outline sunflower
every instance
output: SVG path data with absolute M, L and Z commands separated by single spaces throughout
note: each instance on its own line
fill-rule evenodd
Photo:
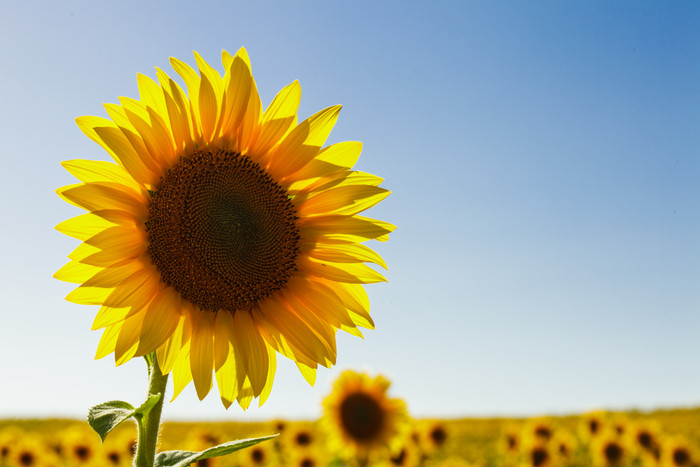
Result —
M 626 464 L 630 456 L 630 449 L 621 437 L 617 433 L 614 429 L 608 429 L 599 433 L 591 446 L 591 448 L 594 465 L 601 467 L 618 467 Z
M 523 459 L 521 463 L 522 467 L 548 467 L 554 465 L 555 460 L 555 456 L 548 445 L 542 440 L 534 437 L 523 446 Z
M 662 441 L 661 436 L 661 430 L 658 424 L 652 421 L 638 422 L 631 426 L 626 430 L 625 435 L 628 439 L 628 443 L 637 451 L 649 455 L 659 461 Z
M 528 437 L 533 436 L 541 441 L 546 442 L 550 440 L 554 434 L 555 430 L 551 419 L 543 417 L 539 417 L 537 418 L 529 419 L 525 424 L 523 428 L 523 436 Z
M 579 426 L 579 431 L 582 438 L 587 441 L 590 441 L 594 439 L 602 433 L 605 427 L 606 419 L 606 413 L 603 411 L 595 411 L 584 414 L 581 419 Z
M 98 438 L 93 434 L 81 428 L 75 427 L 75 428 L 67 430 L 62 434 L 61 447 L 61 452 L 64 458 L 68 460 L 71 465 L 80 466 L 92 465 L 96 463 L 98 455 L 97 451 L 100 447 L 97 441 Z
M 281 465 L 296 467 L 323 467 L 329 465 L 329 460 L 324 450 L 320 449 L 299 449 L 292 452 L 284 461 Z
M 35 435 L 27 434 L 17 440 L 16 443 L 8 453 L 6 464 L 11 467 L 48 467 L 58 464 L 58 459 L 54 452 L 47 447 L 41 438 Z
M 192 380 L 200 400 L 212 390 L 214 373 L 223 404 L 228 408 L 235 399 L 245 409 L 256 396 L 262 404 L 271 392 L 278 352 L 294 361 L 309 384 L 313 384 L 318 364 L 330 368 L 336 361 L 336 330 L 362 337 L 358 327 L 374 328 L 363 285 L 387 280 L 365 262 L 387 267 L 379 255 L 361 242 L 372 239 L 384 241 L 395 226 L 359 215 L 385 198 L 390 192 L 379 186 L 383 179 L 351 169 L 362 151 L 360 142 L 343 142 L 323 147 L 338 117 L 340 105 L 327 108 L 296 124 L 301 92 L 297 80 L 282 89 L 263 112 L 247 53 L 243 48 L 235 56 L 223 51 L 224 76 L 195 53 L 198 72 L 174 57 L 170 63 L 186 84 L 187 93 L 163 71 L 157 68 L 157 80 L 138 74 L 139 99 L 120 98 L 120 105 L 105 104 L 110 119 L 83 116 L 76 120 L 81 130 L 106 150 L 116 163 L 75 159 L 62 164 L 80 183 L 57 189 L 60 198 L 89 212 L 58 224 L 57 230 L 82 241 L 54 277 L 80 285 L 65 298 L 77 304 L 101 305 L 91 328 L 103 330 L 95 358 L 113 353 L 117 364 L 155 351 L 162 374 L 173 372 L 174 399 Z
M 669 437 L 664 442 L 661 448 L 661 465 L 664 467 L 681 467 L 697 465 L 698 455 L 687 441 L 678 437 Z
M 424 425 L 421 438 L 423 443 L 423 448 L 425 452 L 431 454 L 443 447 L 449 437 L 447 428 L 444 424 L 438 421 L 433 421 Z
M 299 450 L 316 449 L 320 446 L 317 441 L 318 437 L 313 423 L 307 422 L 294 422 L 287 425 L 286 429 L 280 436 L 280 447 L 285 455 L 290 455 Z
M 371 378 L 366 374 L 347 370 L 341 374 L 335 382 L 332 391 L 323 402 L 324 412 L 322 419 L 332 443 L 341 454 L 353 455 L 366 460 L 371 454 L 384 454 L 388 451 L 394 453 L 399 446 L 406 432 L 409 428 L 407 411 L 403 400 L 388 398 L 386 393 L 390 385 L 390 381 L 382 376 Z
M 235 458 L 239 466 L 246 467 L 253 467 L 278 465 L 277 455 L 274 449 L 274 444 L 260 443 L 239 452 Z
M 552 449 L 560 463 L 565 464 L 571 462 L 577 447 L 576 443 L 576 439 L 573 435 L 566 431 L 558 430 L 554 435 L 550 442 Z

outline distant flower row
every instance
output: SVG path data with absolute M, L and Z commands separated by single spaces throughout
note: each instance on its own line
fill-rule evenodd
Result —
M 230 439 L 280 433 L 279 437 L 228 456 L 200 460 L 197 465 L 203 467 L 291 466 L 295 467 L 430 466 L 459 467 L 688 467 L 700 465 L 700 455 L 697 448 L 700 435 L 697 411 L 678 411 L 675 418 L 600 412 L 589 413 L 579 417 L 544 417 L 521 420 L 509 419 L 411 420 L 402 399 L 387 397 L 390 382 L 386 378 L 347 371 L 340 376 L 324 403 L 324 416 L 318 421 L 291 421 L 279 420 L 263 423 L 165 423 L 160 450 L 181 449 L 200 451 Z M 86 424 L 75 421 L 36 421 L 0 422 L 0 465 L 10 467 L 116 467 L 131 465 L 135 444 L 134 426 L 120 426 L 102 443 Z

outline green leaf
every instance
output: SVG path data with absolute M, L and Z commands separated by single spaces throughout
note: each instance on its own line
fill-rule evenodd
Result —
M 89 410 L 88 417 L 88 422 L 95 432 L 97 432 L 103 442 L 109 432 L 125 420 L 134 415 L 135 408 L 125 401 L 111 401 L 96 405 Z
M 202 459 L 226 455 L 251 446 L 278 436 L 278 434 L 263 437 L 232 441 L 210 448 L 200 452 L 178 451 L 167 451 L 156 454 L 154 467 L 185 467 Z
M 109 432 L 110 432 L 120 424 L 131 417 L 141 418 L 146 413 L 157 403 L 162 394 L 155 394 L 149 396 L 145 402 L 139 407 L 135 408 L 130 404 L 124 401 L 111 401 L 96 405 L 89 410 L 88 417 L 88 422 L 95 432 L 97 432 L 103 443 Z

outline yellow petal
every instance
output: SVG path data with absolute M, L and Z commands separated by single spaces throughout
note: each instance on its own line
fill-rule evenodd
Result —
M 360 216 L 343 216 L 334 215 L 330 216 L 320 216 L 309 218 L 300 219 L 299 224 L 305 237 L 312 241 L 325 243 L 330 242 L 335 243 L 339 241 L 352 242 L 360 242 L 371 239 L 378 239 L 388 235 L 391 232 L 395 230 L 395 226 L 389 223 Z
M 318 281 L 314 281 L 308 278 L 300 279 L 293 278 L 289 283 L 288 289 L 293 292 L 297 299 L 303 303 L 310 310 L 320 318 L 338 329 L 343 325 L 350 327 L 355 325 L 347 311 L 345 305 L 332 290 L 322 283 Z
M 239 152 L 244 153 L 258 130 L 259 122 L 261 118 L 261 114 L 262 106 L 255 81 L 251 73 L 250 82 L 250 86 L 249 99 L 247 103 L 245 112 L 239 128 L 237 137 L 239 148 Z M 247 52 L 242 46 L 236 54 L 236 58 L 240 58 L 248 69 L 251 70 L 250 61 Z M 250 154 L 254 157 L 256 155 Z
M 262 406 L 269 396 L 271 392 L 276 371 L 276 351 L 271 347 L 266 345 L 266 347 L 268 354 L 269 370 L 268 368 L 267 377 L 264 387 L 259 396 L 259 406 Z
M 89 287 L 98 287 L 113 288 L 117 286 L 130 276 L 143 268 L 139 261 L 132 261 L 121 266 L 102 269 L 92 277 L 85 281 L 83 285 Z
M 179 299 L 178 294 L 168 287 L 159 291 L 145 309 L 141 331 L 141 335 L 137 351 L 135 356 L 140 356 L 145 355 L 155 350 L 165 343 L 167 339 L 171 336 L 177 327 L 180 318 Z
M 212 312 L 199 310 L 198 307 L 194 307 L 194 311 L 192 315 L 192 334 L 190 346 L 190 366 L 197 394 L 202 401 L 211 389 L 212 385 L 212 374 L 214 365 L 213 354 L 214 325 Z
M 301 257 L 298 262 L 299 269 L 313 275 L 333 280 L 338 282 L 362 284 L 382 282 L 388 281 L 382 275 L 364 264 L 347 263 L 339 264 L 322 261 L 307 257 Z
M 230 312 L 221 310 L 216 314 L 214 330 L 214 349 L 215 373 L 217 384 L 222 402 L 227 409 L 236 398 L 238 393 L 238 375 L 237 360 L 234 354 L 234 348 L 232 344 L 233 338 L 233 318 Z
M 321 215 L 353 215 L 370 208 L 380 202 L 390 194 L 390 191 L 380 187 L 359 185 L 357 186 L 342 186 L 326 190 L 308 198 L 297 207 L 298 214 L 301 218 Z
M 83 287 L 81 286 L 69 293 L 65 298 L 69 302 L 77 304 L 92 305 L 101 305 L 110 294 L 111 290 L 109 289 L 94 287 Z
M 190 382 L 194 378 L 191 372 L 190 357 L 190 344 L 189 342 L 183 345 L 174 362 L 172 371 L 173 373 L 173 380 L 174 392 L 171 401 L 172 402 Z
M 184 62 L 178 59 L 171 57 L 170 60 L 171 65 L 176 72 L 182 77 L 187 87 L 187 94 L 189 97 L 191 104 L 191 115 L 193 124 L 194 136 L 198 141 L 201 137 L 201 123 L 199 109 L 200 109 L 199 100 L 199 94 L 200 78 L 196 71 Z
M 118 163 L 126 169 L 136 181 L 143 185 L 151 184 L 157 180 L 157 176 L 154 173 L 144 162 L 121 130 L 111 121 L 97 117 L 91 117 L 88 116 L 76 118 L 77 124 L 85 134 L 103 147 L 113 158 Z
M 315 386 L 316 374 L 316 367 L 312 368 L 303 364 L 303 363 L 296 362 L 297 367 L 304 378 L 311 386 Z
M 111 307 L 118 308 L 129 306 L 137 308 L 143 308 L 151 299 L 158 286 L 158 275 L 153 269 L 149 268 L 142 268 L 124 280 L 117 286 L 112 291 L 104 301 L 104 305 Z
M 246 148 L 242 147 L 237 138 L 239 128 L 244 120 L 248 104 L 250 100 L 252 85 L 253 87 L 252 77 L 250 69 L 243 59 L 238 57 L 231 58 L 231 62 L 225 66 L 226 72 L 224 79 L 224 96 L 223 100 L 225 105 L 223 112 L 222 137 L 230 141 L 234 151 L 241 152 Z
M 308 365 L 312 365 L 323 360 L 327 352 L 325 346 L 314 332 L 304 322 L 276 297 L 270 297 L 262 302 L 253 310 L 255 321 L 265 326 L 269 338 L 268 342 L 281 352 L 291 352 L 295 361 L 302 361 Z
M 379 254 L 367 246 L 357 243 L 349 244 L 318 244 L 308 251 L 309 256 L 322 261 L 326 261 L 342 263 L 370 262 L 381 266 L 385 269 L 389 269 L 386 264 Z
M 249 149 L 249 153 L 260 155 L 264 154 L 282 139 L 293 126 L 296 125 L 297 113 L 301 97 L 301 88 L 298 81 L 294 81 L 282 89 L 275 97 L 263 114 L 259 134 L 256 140 Z
M 122 184 L 127 186 L 140 193 L 142 188 L 124 168 L 116 164 L 106 161 L 83 160 L 77 159 L 75 160 L 64 161 L 60 163 L 69 173 L 84 183 L 95 182 L 110 182 Z
M 300 169 L 315 157 L 325 142 L 337 119 L 341 106 L 337 105 L 323 110 L 306 119 L 293 129 L 275 149 L 269 161 L 268 170 L 277 180 L 281 180 Z
M 106 306 L 101 306 L 92 323 L 91 330 L 96 330 L 119 323 L 123 321 L 137 312 L 141 310 L 134 307 L 124 307 L 118 308 Z
M 85 240 L 115 225 L 104 218 L 91 213 L 87 213 L 66 220 L 55 226 L 56 230 L 71 237 L 81 240 Z
M 57 192 L 59 196 L 70 203 L 89 211 L 94 211 L 114 209 L 126 211 L 135 213 L 145 219 L 147 213 L 145 200 L 132 190 L 127 188 L 123 185 L 109 182 L 95 182 L 85 184 L 71 185 L 58 189 Z
M 239 310 L 234 313 L 233 320 L 233 334 L 236 344 L 235 348 L 241 359 L 244 371 L 250 380 L 254 396 L 258 396 L 264 389 L 268 374 L 269 366 L 268 352 L 265 344 L 250 313 L 244 310 Z
M 322 177 L 340 171 L 349 169 L 353 167 L 359 158 L 363 146 L 361 142 L 351 141 L 337 143 L 326 147 L 320 150 L 318 154 L 306 165 L 293 175 L 294 180 L 303 180 L 315 177 Z
M 84 264 L 75 260 L 71 260 L 57 271 L 53 276 L 55 278 L 62 281 L 73 283 L 79 283 L 81 284 L 102 270 L 102 268 Z
M 181 313 L 176 327 L 170 338 L 156 350 L 156 353 L 160 369 L 163 374 L 167 374 L 171 372 L 176 358 L 182 348 L 183 334 L 186 326 L 185 325 L 186 318 L 185 313 Z
M 137 82 L 140 101 L 148 107 L 152 108 L 161 115 L 167 115 L 167 113 L 163 90 L 154 80 L 147 76 L 137 72 Z
M 105 328 L 98 344 L 95 359 L 100 359 L 113 352 L 114 352 L 118 336 L 121 328 L 121 324 L 118 324 Z
M 122 364 L 134 357 L 137 349 L 144 315 L 143 310 L 142 311 L 133 315 L 125 320 L 122 325 L 115 347 L 115 362 L 117 366 Z

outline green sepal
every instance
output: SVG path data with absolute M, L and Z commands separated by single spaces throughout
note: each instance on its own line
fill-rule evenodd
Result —
M 226 455 L 276 437 L 278 434 L 268 436 L 232 441 L 198 452 L 181 451 L 177 450 L 173 451 L 166 451 L 158 453 L 155 458 L 154 467 L 185 467 L 202 459 Z
M 130 404 L 124 401 L 111 401 L 96 405 L 89 410 L 88 417 L 88 423 L 99 436 L 103 443 L 109 432 L 110 432 L 120 424 L 131 417 L 136 417 L 139 424 L 141 418 L 157 403 L 162 394 L 155 394 L 149 396 L 145 402 L 139 407 L 135 408 Z

